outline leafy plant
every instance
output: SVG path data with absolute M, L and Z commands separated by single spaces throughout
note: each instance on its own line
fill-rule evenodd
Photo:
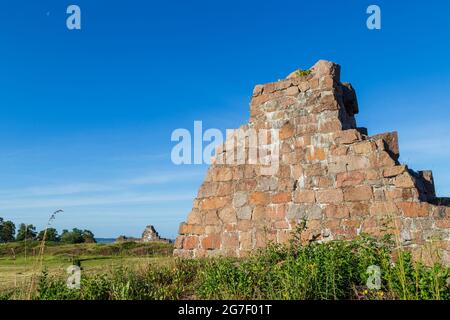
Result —
M 311 74 L 312 71 L 309 69 L 305 70 L 299 69 L 296 72 L 297 76 L 299 77 L 303 77 L 308 75 Z

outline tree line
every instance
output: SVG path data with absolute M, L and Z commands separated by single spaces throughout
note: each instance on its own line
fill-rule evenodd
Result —
M 95 243 L 96 241 L 93 233 L 89 230 L 82 230 L 74 227 L 71 231 L 65 229 L 62 230 L 61 234 L 54 228 L 47 228 L 46 230 L 36 231 L 36 227 L 31 224 L 20 223 L 16 233 L 16 225 L 11 221 L 7 221 L 0 217 L 0 243 L 3 243 L 17 241 L 24 241 L 35 240 L 42 241 L 45 233 L 45 241 L 46 241 L 77 244 L 75 243 Z

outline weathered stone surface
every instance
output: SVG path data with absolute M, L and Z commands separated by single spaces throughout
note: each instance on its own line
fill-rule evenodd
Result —
M 269 203 L 270 197 L 269 193 L 263 192 L 252 192 L 250 195 L 250 204 L 255 205 L 266 205 Z
M 217 211 L 218 217 L 222 223 L 235 223 L 236 221 L 236 211 L 231 206 L 220 209 L 220 210 Z
M 339 203 L 343 202 L 343 194 L 342 189 L 337 188 L 339 189 L 330 189 L 320 190 L 316 192 L 316 201 L 319 203 L 326 203 L 324 204 L 333 203 Z
M 205 229 L 203 225 L 199 225 L 191 224 L 181 223 L 179 229 L 179 233 L 182 234 L 195 234 L 199 235 L 204 233 L 204 229 Z M 161 240 L 161 239 L 157 233 L 153 230 L 152 230 L 148 227 L 147 227 L 143 234 L 142 239 L 143 242 L 157 241 Z
M 429 215 L 429 204 L 427 203 L 411 202 L 399 202 L 397 205 L 404 215 L 404 216 L 409 217 L 425 217 Z
M 283 140 L 287 139 L 293 136 L 295 131 L 294 128 L 294 126 L 289 122 L 288 122 L 282 126 L 279 132 L 279 137 L 282 141 Z
M 248 200 L 247 195 L 247 194 L 248 193 L 240 191 L 242 192 L 237 192 L 234 194 L 233 201 L 233 206 L 236 208 L 241 207 L 246 204 Z
M 393 202 L 375 202 L 370 205 L 369 213 L 373 216 L 387 217 L 391 216 L 399 214 L 398 213 L 398 209 L 395 203 Z
M 174 255 L 185 257 L 206 257 L 220 255 L 243 257 L 248 255 L 272 241 L 280 243 L 288 242 L 297 226 L 305 221 L 307 229 L 300 237 L 304 241 L 351 239 L 362 232 L 376 236 L 391 233 L 397 236 L 406 248 L 414 248 L 413 253 L 433 238 L 441 237 L 439 247 L 450 252 L 450 200 L 436 198 L 432 173 L 428 171 L 416 172 L 398 163 L 399 154 L 398 137 L 396 132 L 378 134 L 368 137 L 366 129 L 357 127 L 355 116 L 359 110 L 355 89 L 348 83 L 340 83 L 340 67 L 332 62 L 320 60 L 312 67 L 309 74 L 294 72 L 285 80 L 254 86 L 250 108 L 250 122 L 241 128 L 266 129 L 278 133 L 278 140 L 273 136 L 256 149 L 279 145 L 279 161 L 276 171 L 264 175 L 262 164 L 248 163 L 225 164 L 213 162 L 200 189 L 185 223 L 180 225 L 179 235 L 175 243 Z M 224 147 L 217 147 L 218 158 L 226 153 Z M 447 259 L 450 264 L 450 254 L 442 254 Z M 247 159 L 241 155 L 240 160 Z
M 371 186 L 363 185 L 364 186 L 349 187 L 344 189 L 344 197 L 345 201 L 367 201 L 372 199 L 373 195 Z
M 358 171 L 352 171 L 350 172 L 338 173 L 336 177 L 336 187 L 342 187 L 353 186 L 361 184 L 364 180 L 365 176 L 364 172 Z
M 292 197 L 290 192 L 281 192 L 272 195 L 271 202 L 275 204 L 284 203 L 290 202 Z
M 402 165 L 397 166 L 389 167 L 383 170 L 383 176 L 387 178 L 398 176 L 406 171 L 406 166 Z
M 322 216 L 322 210 L 320 206 L 313 204 L 289 204 L 286 216 L 288 220 L 299 220 L 303 219 L 312 220 L 320 219 Z
M 184 249 L 188 250 L 197 248 L 198 246 L 199 241 L 198 240 L 198 236 L 187 236 L 184 238 L 183 245 L 183 249 Z
M 280 220 L 285 218 L 286 214 L 286 204 L 279 204 L 275 205 L 269 205 L 267 208 L 266 212 L 266 216 L 268 220 L 273 220 L 275 221 Z
M 360 143 L 355 143 L 353 146 L 353 150 L 355 153 L 356 154 L 361 154 L 365 155 L 369 154 L 374 151 L 376 147 L 373 142 L 369 141 L 364 141 Z
M 299 203 L 314 203 L 315 201 L 315 194 L 313 190 L 299 190 L 295 192 L 294 193 L 294 202 Z
M 238 219 L 247 219 L 245 220 L 251 219 L 252 212 L 252 208 L 249 206 L 243 206 L 237 210 L 237 215 Z
M 229 201 L 230 200 L 224 197 L 213 197 L 211 198 L 205 199 L 200 202 L 200 209 L 202 210 L 219 209 L 224 207 Z
M 261 94 L 262 94 L 264 87 L 263 85 L 256 85 L 253 91 L 253 97 L 255 97 Z
M 328 205 L 325 210 L 325 214 L 327 218 L 336 218 L 334 219 L 349 218 L 350 216 L 350 211 L 347 206 L 343 205 Z
M 397 132 L 389 132 L 387 133 L 378 134 L 376 135 L 371 137 L 372 140 L 376 140 L 381 139 L 385 142 L 386 148 L 391 154 L 395 160 L 397 160 L 399 156 L 398 134 Z
M 206 235 L 201 241 L 201 244 L 203 249 L 208 250 L 220 249 L 221 243 L 221 237 L 217 234 L 208 234 L 210 235 Z
M 355 129 L 349 129 L 351 130 L 346 130 L 337 132 L 335 133 L 334 138 L 337 144 L 351 144 L 361 139 L 361 134 Z
M 407 172 L 404 173 L 396 177 L 394 183 L 397 188 L 413 188 L 415 185 L 414 180 L 411 175 Z
M 298 94 L 299 92 L 298 86 L 294 86 L 287 88 L 285 94 L 288 96 L 294 96 Z
M 278 180 L 276 177 L 266 176 L 262 176 L 264 177 L 260 177 L 257 182 L 257 190 L 260 191 L 275 191 L 278 187 Z

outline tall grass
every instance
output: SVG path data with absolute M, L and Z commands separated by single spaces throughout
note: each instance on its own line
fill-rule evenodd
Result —
M 385 249 L 383 245 L 379 246 L 365 238 L 350 242 L 338 241 L 326 243 L 312 243 L 301 247 L 296 243 L 287 246 L 279 245 L 273 245 L 256 255 L 238 263 L 233 262 L 229 259 L 216 259 L 208 261 L 204 269 L 200 272 L 202 281 L 198 291 L 200 297 L 204 298 L 227 299 L 349 299 L 353 297 L 355 287 L 363 285 L 367 279 L 366 271 L 368 266 L 375 264 L 380 264 L 385 254 Z
M 33 268 L 33 274 L 32 274 L 30 283 L 29 288 L 28 298 L 31 298 L 34 290 L 35 290 L 35 286 L 36 272 L 41 273 L 43 272 L 43 262 L 45 250 L 46 239 L 48 230 L 51 225 L 52 221 L 55 219 L 57 214 L 62 212 L 64 211 L 60 209 L 55 211 L 50 215 L 50 216 L 46 225 L 43 236 L 40 243 L 39 252 L 36 263 L 38 264 L 37 266 Z M 25 237 L 25 245 L 26 243 L 26 238 L 28 237 Z M 25 247 L 26 249 L 26 244 Z
M 151 264 L 139 269 L 133 268 L 120 268 L 106 271 L 100 274 L 83 274 L 80 289 L 68 289 L 64 279 L 50 276 L 44 271 L 39 278 L 37 286 L 30 298 L 35 299 L 109 299 L 113 300 L 140 299 L 333 299 L 450 299 L 450 286 L 448 282 L 450 269 L 436 263 L 430 266 L 414 260 L 409 252 L 397 248 L 395 240 L 390 237 L 375 239 L 364 235 L 352 241 L 336 241 L 325 243 L 309 243 L 305 245 L 296 240 L 286 245 L 271 245 L 250 257 L 241 259 L 217 258 L 190 260 L 175 259 L 170 263 L 163 266 Z M 373 264 L 381 268 L 381 287 L 376 290 L 369 289 L 366 284 L 369 276 L 366 269 Z M 3 298 L 20 298 L 20 292 L 16 291 L 3 296 Z

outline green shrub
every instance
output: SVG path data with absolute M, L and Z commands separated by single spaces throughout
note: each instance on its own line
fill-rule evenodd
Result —
M 33 299 L 40 300 L 75 300 L 80 299 L 79 290 L 73 289 L 68 289 L 66 282 L 62 279 L 57 278 L 53 278 L 49 276 L 46 270 L 44 270 L 41 276 L 40 276 L 37 289 Z
M 202 298 L 211 299 L 346 299 L 351 298 L 354 285 L 360 284 L 364 281 L 359 270 L 365 266 L 363 262 L 355 258 L 354 243 L 350 242 L 336 241 L 322 244 L 315 243 L 304 246 L 294 246 L 272 245 L 255 256 L 241 261 L 235 261 L 223 258 L 210 261 L 201 272 L 201 285 L 199 289 L 199 294 Z
M 182 298 L 183 294 L 188 293 L 192 287 L 199 263 L 193 260 L 177 260 L 174 266 L 167 266 L 160 268 L 151 267 L 146 270 L 141 271 L 124 268 L 119 268 L 109 274 L 82 275 L 82 277 L 79 289 L 69 289 L 66 284 L 65 280 L 55 277 L 49 277 L 45 270 L 41 276 L 38 283 L 38 287 L 33 298 L 40 300 L 69 300 L 73 299 L 94 300 L 141 300 L 178 299 Z
M 296 71 L 297 76 L 302 77 L 306 76 L 310 74 L 311 74 L 312 71 L 310 69 L 306 70 L 304 70 L 300 69 Z
M 448 279 L 450 275 L 450 269 L 438 264 L 428 268 L 419 262 L 414 262 L 409 253 L 401 251 L 396 261 L 392 261 L 393 243 L 389 236 L 378 241 L 370 237 L 362 236 L 353 241 L 336 241 L 325 243 L 313 243 L 303 246 L 296 242 L 286 245 L 272 245 L 251 258 L 241 260 L 222 258 L 209 261 L 200 272 L 200 284 L 198 290 L 199 297 L 206 299 L 362 299 L 376 299 L 389 297 L 393 299 L 450 299 Z M 381 268 L 381 290 L 369 290 L 366 285 L 369 275 L 367 271 L 372 264 Z M 362 298 L 357 290 L 366 292 Z
M 449 286 L 450 269 L 439 264 L 428 267 L 422 263 L 413 261 L 411 254 L 408 252 L 400 252 L 395 262 L 385 269 L 384 278 L 387 284 L 387 288 L 394 294 L 396 298 L 406 300 L 450 300 L 450 284 Z

